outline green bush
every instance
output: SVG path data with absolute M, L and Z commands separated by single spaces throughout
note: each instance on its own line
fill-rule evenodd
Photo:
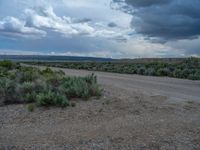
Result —
M 18 70 L 17 70 L 16 74 L 16 78 L 20 83 L 27 82 L 31 82 L 35 80 L 40 77 L 38 70 L 35 69 L 30 67 L 30 68 L 28 67 L 24 67 L 22 68 Z
M 46 81 L 43 77 L 39 77 L 41 78 L 37 79 L 34 81 L 35 91 L 37 93 L 44 91 L 46 91 L 49 87 L 48 83 Z
M 9 79 L 5 78 L 1 79 L 0 83 L 1 83 L 0 87 L 1 86 L 0 90 L 1 88 L 1 94 L 0 98 L 1 96 L 1 101 L 5 104 L 21 103 L 19 102 L 22 102 L 18 99 L 17 98 L 18 93 L 16 93 L 16 89 L 17 83 L 16 83 L 13 81 Z
M 89 97 L 88 83 L 82 78 L 75 77 L 71 78 L 70 77 L 66 78 L 66 79 L 64 83 L 64 85 L 66 96 L 67 94 L 69 98 L 76 98 L 80 97 L 81 98 L 85 98 Z
M 69 105 L 68 99 L 65 96 L 61 95 L 58 94 L 51 91 L 46 91 L 48 92 L 39 93 L 36 97 L 36 104 L 39 106 L 58 106 L 65 107 Z
M 171 73 L 169 69 L 167 68 L 160 68 L 159 70 L 158 68 L 157 75 L 160 76 L 171 76 Z
M 22 99 L 24 99 L 24 103 L 36 102 L 35 101 L 37 95 L 38 94 L 34 91 L 30 93 L 26 93 Z
M 97 82 L 97 78 L 94 74 L 93 72 L 92 74 L 85 77 L 84 78 L 85 81 L 89 84 L 96 84 Z
M 2 60 L 4 61 L 0 61 L 0 67 L 5 67 L 3 68 L 11 69 L 14 65 L 11 61 L 7 60 Z
M 149 68 L 145 70 L 145 75 L 153 76 L 156 75 L 156 72 L 154 68 Z
M 188 79 L 195 80 L 200 80 L 200 71 L 198 72 L 193 73 L 195 74 L 190 74 L 188 77 Z
M 145 67 L 139 67 L 137 70 L 137 74 L 144 75 L 145 73 Z
M 14 65 L 12 65 L 16 67 L 10 69 L 1 67 L 5 69 L 0 70 L 0 105 L 6 104 L 23 103 L 32 103 L 36 102 L 38 106 L 54 106 L 65 107 L 69 105 L 69 100 L 73 98 L 79 98 L 88 99 L 93 96 L 99 96 L 101 91 L 97 83 L 97 79 L 94 74 L 83 77 L 67 77 L 63 71 L 53 71 L 52 69 L 48 68 L 41 70 L 31 67 L 25 67 Z
M 27 109 L 29 112 L 33 112 L 35 109 L 35 105 L 33 104 L 28 104 Z
M 93 74 L 85 77 L 69 77 L 63 78 L 62 90 L 68 97 L 69 98 L 79 98 L 88 99 L 92 96 L 97 96 L 101 95 L 101 91 L 99 86 L 97 84 L 97 77 Z
M 6 82 L 6 78 L 1 77 L 0 84 L 0 106 L 2 106 L 4 104 L 5 100 L 5 90 Z
M 181 74 L 182 78 L 188 79 L 186 78 L 189 78 L 190 73 L 191 75 L 191 70 L 187 68 L 183 70 L 182 71 L 182 76 Z
M 47 68 L 41 71 L 41 74 L 46 75 L 51 75 L 55 73 L 52 69 L 47 67 Z
M 18 99 L 22 100 L 24 103 L 33 102 L 35 101 L 36 95 L 35 88 L 35 84 L 32 82 L 25 82 L 21 84 L 19 84 L 16 88 L 16 90 L 18 94 Z
M 177 78 L 182 78 L 182 73 L 181 69 L 175 69 L 173 73 L 173 76 Z
M 20 87 L 18 87 L 20 91 L 18 92 L 25 93 L 30 93 L 35 90 L 35 86 L 33 82 L 23 82 L 23 83 L 18 86 Z
M 47 83 L 53 87 L 57 87 L 60 86 L 62 81 L 63 77 L 56 74 L 52 75 L 48 75 L 50 76 L 46 77 Z

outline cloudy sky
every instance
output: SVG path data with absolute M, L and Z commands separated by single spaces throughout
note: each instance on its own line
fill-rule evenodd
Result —
M 122 58 L 151 57 L 175 57 L 200 56 L 200 0 L 33 0 L 0 0 L 0 54 L 37 54 L 60 55 L 91 56 L 103 57 Z

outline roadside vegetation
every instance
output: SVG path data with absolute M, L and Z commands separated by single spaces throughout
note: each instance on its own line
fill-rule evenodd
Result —
M 166 76 L 170 77 L 187 79 L 194 80 L 200 80 L 200 59 L 191 57 L 191 58 L 173 60 L 173 61 L 158 59 L 160 61 L 152 60 L 145 59 L 137 62 L 125 60 L 118 61 L 104 62 L 33 62 L 30 64 L 36 64 L 50 66 L 56 67 L 60 67 L 72 69 L 83 69 L 93 71 L 101 71 L 118 73 L 135 74 L 153 76 Z
M 93 74 L 89 75 L 85 77 L 76 77 L 66 76 L 63 71 L 54 71 L 49 68 L 42 70 L 32 67 L 28 67 L 22 66 L 18 63 L 14 63 L 4 60 L 6 61 L 0 61 L 0 105 L 12 104 L 23 103 L 30 103 L 28 106 L 28 110 L 31 111 L 35 110 L 33 104 L 37 106 L 54 106 L 63 107 L 70 106 L 74 107 L 76 105 L 72 99 L 76 98 L 80 98 L 86 100 L 93 96 L 100 97 L 102 92 L 97 82 L 97 77 Z

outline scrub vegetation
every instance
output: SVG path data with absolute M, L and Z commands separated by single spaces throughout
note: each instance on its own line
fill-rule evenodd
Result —
M 194 80 L 200 80 L 200 59 L 191 57 L 192 58 L 178 59 L 150 59 L 128 60 L 116 60 L 109 62 L 35 62 L 30 64 L 34 64 L 45 65 L 47 66 L 60 67 L 72 69 L 82 69 L 94 71 L 101 71 L 118 73 L 133 74 L 145 75 L 152 76 L 165 76 L 170 77 L 187 79 Z
M 102 92 L 97 82 L 97 77 L 93 74 L 89 75 L 85 77 L 76 77 L 66 76 L 63 71 L 54 71 L 49 68 L 42 70 L 32 67 L 21 66 L 19 63 L 13 63 L 9 61 L 3 60 L 5 61 L 0 61 L 0 105 L 12 104 L 21 103 L 28 103 L 32 104 L 33 102 L 37 106 L 59 106 L 57 107 L 75 106 L 74 102 L 70 101 L 75 98 L 80 98 L 86 100 L 94 96 L 100 97 Z M 27 107 L 31 111 L 35 110 L 34 109 L 31 104 Z

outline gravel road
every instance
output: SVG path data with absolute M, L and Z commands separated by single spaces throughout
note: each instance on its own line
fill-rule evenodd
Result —
M 38 108 L 32 113 L 28 112 L 25 105 L 13 105 L 0 107 L 0 149 L 34 149 L 46 149 L 71 150 L 75 149 L 88 150 L 113 150 L 120 149 L 129 150 L 200 150 L 200 82 L 179 79 L 141 76 L 135 75 L 127 75 L 99 72 L 95 72 L 102 87 L 104 89 L 104 93 L 101 99 L 92 99 L 88 101 L 74 100 L 77 104 L 75 108 L 70 107 L 65 109 L 55 108 Z M 82 76 L 92 73 L 88 71 L 63 69 L 67 75 L 75 75 Z

